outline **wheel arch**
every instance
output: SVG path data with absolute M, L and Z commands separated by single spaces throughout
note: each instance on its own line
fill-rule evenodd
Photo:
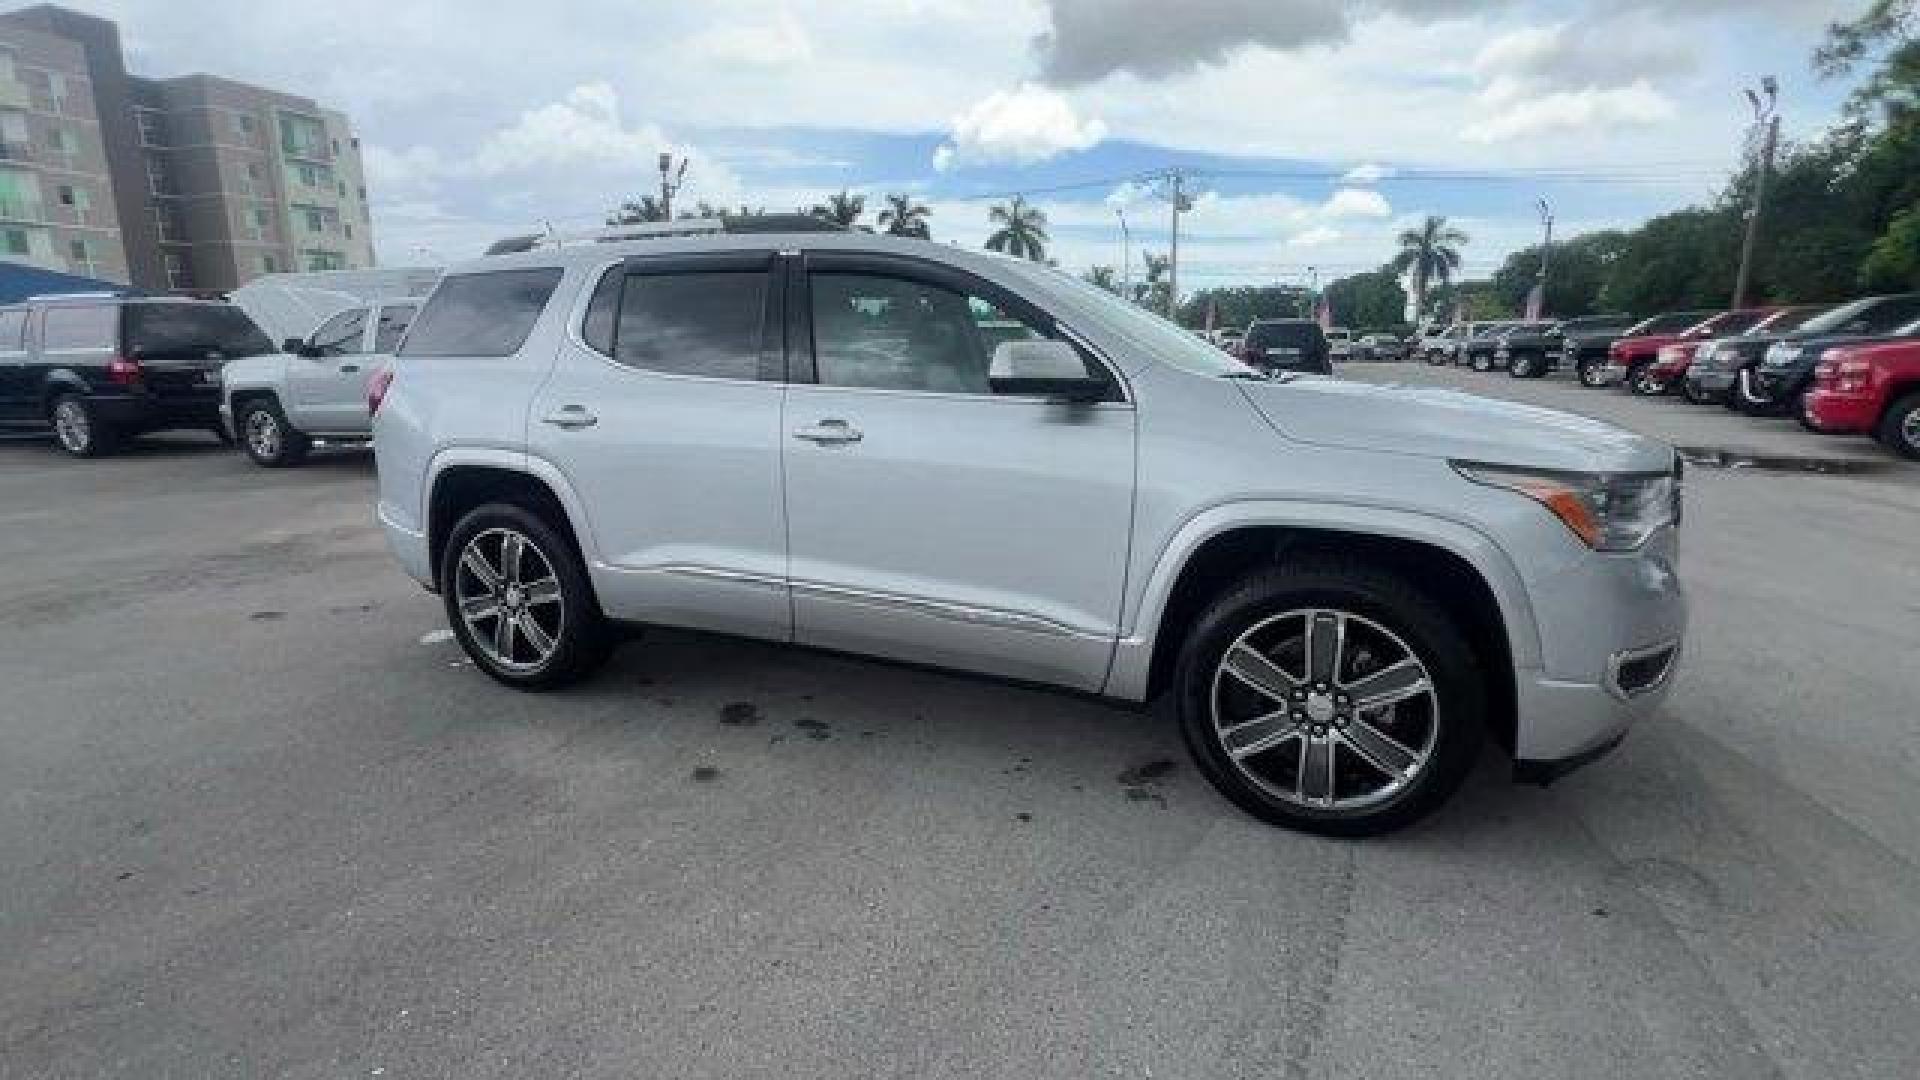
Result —
M 439 569 L 446 542 L 455 524 L 473 508 L 492 501 L 516 504 L 544 518 L 567 538 L 584 563 L 591 567 L 595 559 L 588 532 L 579 526 L 580 503 L 563 475 L 542 460 L 519 455 L 457 455 L 435 461 L 428 486 L 425 513 L 429 563 L 436 591 L 440 586 Z
M 1400 573 L 1431 593 L 1461 624 L 1484 668 L 1491 716 L 1490 734 L 1510 750 L 1514 743 L 1516 669 L 1540 663 L 1540 644 L 1532 610 L 1518 572 L 1502 550 L 1483 534 L 1457 522 L 1417 513 L 1342 506 L 1218 507 L 1183 528 L 1161 554 L 1141 597 L 1131 633 L 1122 643 L 1106 691 L 1113 696 L 1146 701 L 1167 688 L 1186 632 L 1218 592 L 1255 566 L 1282 564 L 1290 557 L 1327 553 L 1364 561 Z
M 68 368 L 59 368 L 48 372 L 43 378 L 39 394 L 40 411 L 44 415 L 50 415 L 55 400 L 60 396 L 71 393 L 86 396 L 92 394 L 92 388 L 81 375 Z

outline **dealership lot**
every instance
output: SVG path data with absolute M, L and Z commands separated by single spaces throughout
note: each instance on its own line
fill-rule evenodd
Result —
M 1091 701 L 942 674 L 674 632 L 646 636 L 579 692 L 533 698 L 495 687 L 446 640 L 439 606 L 393 567 L 371 522 L 372 463 L 363 455 L 323 456 L 301 471 L 265 472 L 203 439 L 154 440 L 124 459 L 68 462 L 33 440 L 0 445 L 0 935 L 0 1076 L 717 1076 L 1905 1076 L 1920 1068 L 1920 750 L 1913 657 L 1920 646 L 1920 472 L 1862 440 L 1834 440 L 1677 403 L 1414 365 L 1379 365 L 1354 375 L 1451 385 L 1591 412 L 1688 446 L 1861 458 L 1871 470 L 1828 476 L 1697 467 L 1690 472 L 1685 570 L 1695 608 L 1689 651 L 1669 706 L 1611 757 L 1547 790 L 1510 787 L 1494 760 L 1434 822 L 1385 840 L 1340 843 L 1280 832 L 1245 818 L 1193 775 L 1168 721 Z

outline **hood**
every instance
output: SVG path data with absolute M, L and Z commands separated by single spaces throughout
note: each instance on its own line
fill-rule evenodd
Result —
M 1868 343 L 1880 343 L 1910 340 L 1892 335 L 1829 335 L 1825 334 L 1805 335 L 1789 334 L 1774 340 L 1799 349 L 1792 363 L 1781 366 L 1790 369 L 1812 368 L 1826 350 L 1837 347 Z M 1765 365 L 1765 349 L 1761 360 Z
M 1396 384 L 1382 385 L 1303 376 L 1286 382 L 1237 382 L 1260 414 L 1284 436 L 1301 442 L 1351 449 L 1370 450 L 1536 468 L 1576 471 L 1661 471 L 1672 467 L 1673 450 L 1665 444 L 1605 423 L 1564 412 L 1476 396 L 1459 391 Z

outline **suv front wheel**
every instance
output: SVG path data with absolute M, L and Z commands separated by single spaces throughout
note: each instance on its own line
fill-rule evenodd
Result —
M 49 410 L 49 420 L 56 446 L 69 455 L 82 458 L 95 457 L 111 452 L 120 442 L 119 433 L 106 424 L 93 406 L 78 394 L 68 393 L 55 398 Z
M 458 641 L 476 665 L 498 681 L 518 689 L 541 690 L 560 687 L 585 677 L 607 659 L 611 638 L 580 559 L 571 543 L 538 515 L 514 504 L 488 504 L 471 511 L 455 526 L 442 554 L 439 580 L 449 623 Z
M 1184 644 L 1176 675 L 1177 708 L 1184 737 L 1200 770 L 1226 798 L 1255 816 L 1280 826 L 1329 835 L 1357 836 L 1390 832 L 1428 815 L 1457 789 L 1474 762 L 1482 737 L 1485 696 L 1475 662 L 1457 627 L 1437 604 L 1400 577 L 1342 559 L 1319 559 L 1252 573 L 1210 606 Z

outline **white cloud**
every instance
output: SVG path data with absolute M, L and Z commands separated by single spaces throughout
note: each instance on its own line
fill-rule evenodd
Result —
M 1461 137 L 1476 143 L 1497 143 L 1546 133 L 1581 132 L 1596 135 L 1627 127 L 1651 125 L 1671 119 L 1677 113 L 1672 102 L 1643 78 L 1621 87 L 1590 87 L 1574 90 L 1525 95 L 1498 81 L 1489 90 L 1487 99 L 1503 102 L 1489 115 L 1464 127 Z
M 810 63 L 815 55 L 811 37 L 789 8 L 782 6 L 770 22 L 740 24 L 722 22 L 693 36 L 688 47 L 697 56 L 715 61 L 743 63 L 765 67 Z
M 515 122 L 489 136 L 473 155 L 472 165 L 479 174 L 489 176 L 555 166 L 637 168 L 651 162 L 654 155 L 668 146 L 663 133 L 652 124 L 629 129 L 622 124 L 617 92 L 606 82 L 577 85 L 563 99 L 523 112 Z
M 950 139 L 935 150 L 934 166 L 943 171 L 956 166 L 986 163 L 1034 163 L 1093 145 L 1105 137 L 1106 127 L 1097 117 L 1082 118 L 1062 94 L 1029 82 L 1012 91 L 998 91 L 987 96 L 953 119 Z
M 1334 193 L 1321 208 L 1321 213 L 1330 218 L 1386 218 L 1391 216 L 1392 210 L 1386 199 L 1377 191 L 1357 188 L 1342 188 Z
M 1330 226 L 1321 225 L 1306 229 L 1288 238 L 1287 242 L 1290 247 L 1323 247 L 1341 239 L 1341 233 Z
M 1348 184 L 1374 184 L 1395 175 L 1395 170 L 1378 164 L 1366 163 L 1352 168 L 1342 176 L 1341 182 Z

